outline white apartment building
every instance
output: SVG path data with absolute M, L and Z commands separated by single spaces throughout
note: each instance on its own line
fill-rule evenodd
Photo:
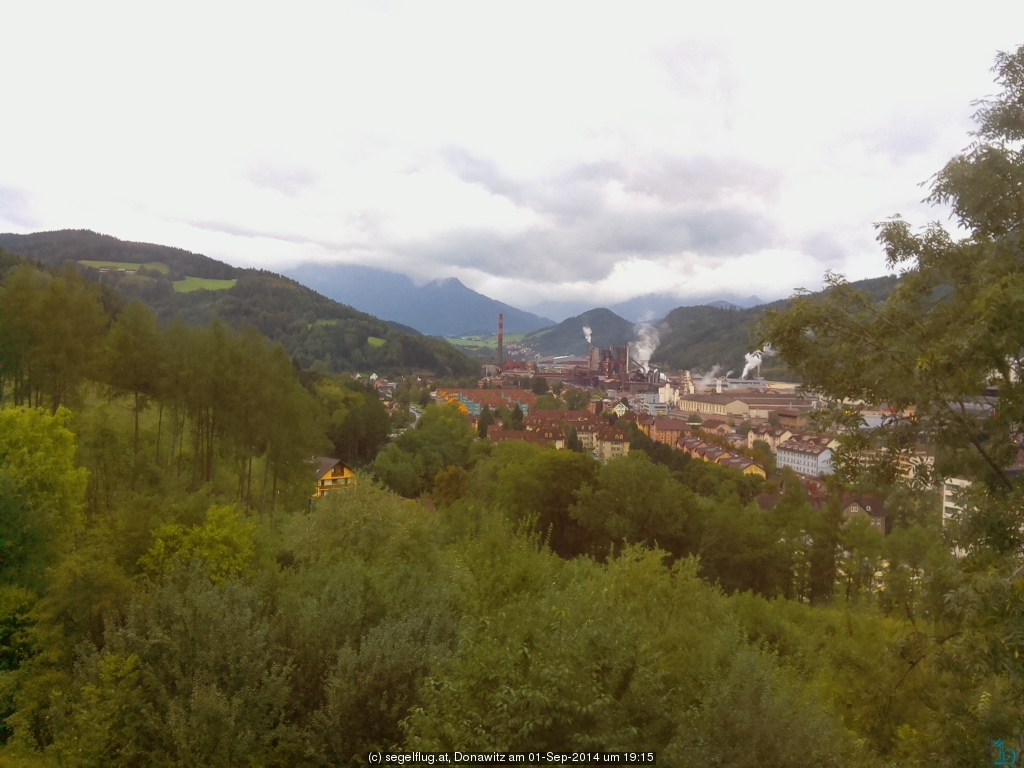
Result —
M 776 459 L 779 468 L 789 467 L 799 474 L 815 477 L 822 475 L 830 475 L 834 473 L 832 461 L 833 455 L 832 449 L 824 445 L 809 443 L 797 442 L 790 440 L 778 445 Z
M 948 478 L 943 481 L 943 504 L 942 508 L 943 518 L 943 525 L 958 518 L 963 509 L 961 505 L 957 503 L 956 498 L 960 491 L 971 486 L 971 482 L 965 478 L 957 477 Z

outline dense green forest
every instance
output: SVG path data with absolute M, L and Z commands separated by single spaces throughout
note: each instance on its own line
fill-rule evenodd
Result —
M 68 261 L 75 263 L 91 282 L 101 283 L 128 299 L 141 299 L 165 325 L 178 316 L 188 324 L 203 325 L 217 317 L 238 330 L 250 325 L 272 340 L 281 344 L 300 366 L 326 372 L 373 371 L 390 376 L 420 370 L 458 379 L 476 379 L 480 365 L 443 340 L 424 336 L 404 326 L 389 323 L 326 298 L 292 280 L 264 270 L 241 270 L 208 257 L 165 246 L 126 242 L 86 231 L 69 231 L 0 236 L 0 245 L 53 268 L 63 268 Z M 175 291 L 175 283 L 186 278 L 233 279 L 237 282 L 220 290 Z M 103 272 L 79 262 L 138 265 L 133 274 L 115 270 Z
M 108 235 L 102 235 L 86 230 L 64 230 L 62 231 L 33 233 L 28 235 L 0 234 L 0 247 L 48 265 L 60 267 L 66 262 L 90 261 L 123 263 L 162 264 L 168 268 L 167 276 L 173 279 L 181 279 L 187 276 L 214 279 L 230 279 L 239 277 L 243 270 L 203 255 L 171 247 L 153 244 L 123 241 Z
M 813 507 L 792 476 L 783 475 L 770 512 L 756 504 L 764 482 L 693 460 L 635 434 L 630 455 L 601 464 L 578 452 L 481 440 L 453 407 L 428 406 L 417 424 L 385 447 L 386 414 L 372 391 L 347 377 L 297 370 L 286 351 L 252 328 L 160 322 L 143 303 L 86 280 L 75 267 L 48 270 L 0 255 L 0 766 L 321 766 L 367 764 L 373 751 L 643 750 L 669 766 L 974 766 L 993 763 L 992 743 L 1014 744 L 1024 725 L 1024 476 L 1015 470 L 1024 446 L 1024 273 L 1021 266 L 1024 161 L 1013 147 L 1024 137 L 1023 49 L 997 61 L 1003 95 L 980 105 L 977 141 L 935 176 L 932 200 L 949 205 L 968 236 L 954 238 L 937 224 L 916 233 L 898 217 L 882 225 L 879 241 L 904 277 L 884 302 L 833 277 L 830 289 L 767 313 L 756 331 L 827 403 L 818 421 L 846 431 L 826 504 Z M 896 475 L 897 459 L 925 439 L 934 445 L 938 472 L 970 481 L 958 500 L 964 511 L 944 523 L 930 477 L 908 486 Z M 358 485 L 311 504 L 313 452 L 332 452 L 367 466 Z M 864 484 L 885 495 L 893 529 L 885 538 L 862 517 L 844 518 L 837 497 Z M 893 404 L 892 417 L 869 432 L 860 420 L 855 403 Z M 883 448 L 870 466 L 841 459 L 866 443 Z M 425 391 L 404 380 L 401 397 L 424 402 Z

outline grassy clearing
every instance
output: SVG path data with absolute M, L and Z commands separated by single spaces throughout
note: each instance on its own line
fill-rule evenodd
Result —
M 136 271 L 141 267 L 141 263 L 133 263 L 106 261 L 85 260 L 77 262 L 84 266 L 96 269 L 107 268 L 105 269 L 128 270 Z
M 317 319 L 313 325 L 316 326 L 333 326 L 337 324 L 337 319 Z
M 470 336 L 445 339 L 454 346 L 471 349 L 497 349 L 497 338 L 496 333 L 484 336 Z M 504 339 L 505 343 L 521 341 L 526 334 L 521 333 L 515 334 L 505 334 Z
M 386 343 L 386 339 L 370 336 L 368 339 L 368 344 L 373 347 L 381 347 Z
M 108 269 L 137 271 L 143 267 L 157 271 L 165 274 L 169 274 L 169 267 L 161 262 L 137 263 L 120 262 L 96 260 L 81 260 L 78 263 L 84 266 L 99 269 L 104 268 Z
M 236 280 L 215 279 L 187 277 L 183 280 L 173 282 L 175 292 L 190 292 L 198 290 L 225 290 L 229 289 L 235 285 Z

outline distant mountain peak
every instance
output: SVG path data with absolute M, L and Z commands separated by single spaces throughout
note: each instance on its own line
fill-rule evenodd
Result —
M 457 277 L 446 277 L 437 279 L 427 284 L 428 287 L 447 288 L 467 288 Z
M 440 278 L 420 286 L 404 275 L 359 265 L 307 265 L 290 269 L 287 275 L 331 298 L 377 316 L 409 326 L 427 335 L 450 337 L 494 333 L 497 329 L 498 315 L 503 313 L 505 332 L 509 334 L 528 332 L 553 325 L 552 321 L 521 310 L 481 294 L 468 287 L 455 277 Z

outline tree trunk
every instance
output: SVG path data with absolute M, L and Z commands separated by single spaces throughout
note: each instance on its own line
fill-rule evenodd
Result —
M 262 494 L 260 512 L 260 522 L 263 523 L 263 516 L 266 505 L 267 478 L 270 461 L 270 447 L 268 443 L 265 453 L 264 458 L 265 463 L 262 486 Z
M 272 522 L 274 519 L 274 512 L 276 504 L 277 482 L 278 477 L 278 473 L 276 465 L 275 466 L 273 481 L 273 485 L 271 503 L 270 518 Z
M 137 391 L 134 395 L 134 462 L 137 466 L 137 462 L 139 443 L 139 427 L 140 405 L 140 399 L 139 394 Z
M 156 462 L 159 467 L 160 464 L 160 449 L 162 426 L 162 414 L 164 407 L 163 401 L 159 404 L 158 427 L 158 432 L 156 444 Z
M 250 445 L 248 461 L 248 472 L 246 492 L 246 506 L 251 509 L 251 496 L 252 474 L 252 470 L 253 450 L 251 445 Z

